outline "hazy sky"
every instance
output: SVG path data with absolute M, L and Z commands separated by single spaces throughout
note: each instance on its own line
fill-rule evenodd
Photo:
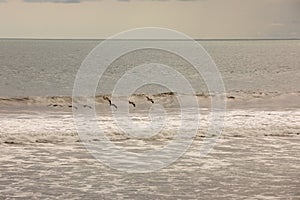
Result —
M 104 38 L 125 30 L 132 28 L 151 26 L 170 28 L 183 32 L 194 38 L 271 38 L 277 37 L 292 38 L 300 38 L 300 0 L 81 0 L 0 0 L 0 38 Z

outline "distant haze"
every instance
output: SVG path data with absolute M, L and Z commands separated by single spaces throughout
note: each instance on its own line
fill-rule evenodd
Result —
M 86 1 L 75 0 L 0 0 L 0 24 L 1 28 L 0 35 L 1 38 L 68 38 L 72 39 L 77 38 L 104 38 L 125 30 L 133 28 L 149 26 L 162 27 L 174 29 L 196 38 L 300 38 L 300 0 L 126 0 L 84 0 Z

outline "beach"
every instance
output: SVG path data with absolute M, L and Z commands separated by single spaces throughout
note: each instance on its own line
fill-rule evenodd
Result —
M 203 44 L 215 60 L 223 77 L 226 90 L 226 110 L 222 132 L 218 137 L 206 134 L 210 123 L 211 99 L 214 94 L 209 93 L 202 82 L 195 77 L 193 71 L 185 71 L 184 64 L 167 57 L 167 61 L 177 69 L 183 71 L 195 86 L 196 93 L 194 97 L 200 106 L 196 108 L 199 114 L 200 126 L 189 147 L 175 162 L 155 171 L 147 173 L 129 173 L 110 167 L 108 163 L 96 159 L 87 149 L 78 131 L 74 113 L 77 109 L 89 110 L 88 105 L 83 105 L 79 108 L 75 108 L 72 99 L 72 86 L 77 69 L 86 55 L 95 45 L 96 41 L 75 41 L 1 40 L 0 50 L 2 50 L 1 69 L 1 81 L 4 87 L 0 94 L 0 144 L 1 148 L 0 169 L 0 199 L 178 199 L 253 199 L 300 199 L 300 117 L 299 58 L 294 56 L 300 52 L 299 41 L 234 41 L 207 41 Z M 151 119 L 148 112 L 155 103 L 163 106 L 168 114 L 165 119 L 166 126 L 156 135 L 149 138 L 132 137 L 119 129 L 112 112 L 113 108 L 104 97 L 111 97 L 109 92 L 122 72 L 114 69 L 128 68 L 131 58 L 127 57 L 117 61 L 104 77 L 105 85 L 101 88 L 101 83 L 96 97 L 93 102 L 97 115 L 95 119 L 109 140 L 115 145 L 132 152 L 141 152 L 160 149 L 176 137 L 176 131 L 181 122 L 177 94 L 167 91 L 154 92 L 155 88 L 146 88 L 140 93 L 131 95 L 130 99 L 136 106 L 129 105 L 130 116 L 133 121 L 146 126 Z M 200 156 L 200 150 L 204 140 L 211 137 L 218 139 L 208 155 Z M 143 52 L 133 56 L 140 61 L 147 52 Z M 31 53 L 21 53 L 26 47 L 31 49 Z M 64 54 L 53 51 L 59 46 Z M 152 52 L 151 56 L 162 60 L 156 53 Z M 110 155 L 110 148 L 101 153 Z M 97 137 L 89 138 L 97 144 Z M 45 56 L 50 52 L 54 52 L 52 56 Z M 147 100 L 146 96 L 152 99 L 153 103 Z M 188 126 L 191 121 L 183 121 Z

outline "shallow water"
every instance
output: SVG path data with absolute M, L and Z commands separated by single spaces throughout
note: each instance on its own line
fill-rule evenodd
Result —
M 73 115 L 68 112 L 55 113 L 33 114 L 24 113 L 6 114 L 0 114 L 0 143 L 14 143 L 18 144 L 35 143 L 41 141 L 52 143 L 72 143 L 79 140 L 76 126 L 81 124 L 74 121 Z M 286 137 L 300 137 L 300 110 L 280 111 L 242 110 L 231 110 L 226 112 L 226 116 L 224 119 L 224 128 L 220 137 L 257 137 L 257 138 L 269 136 Z M 99 131 L 102 130 L 111 141 L 124 141 L 132 139 L 137 139 L 123 132 L 119 123 L 117 123 L 116 118 L 110 115 L 100 115 L 95 119 L 99 125 Z M 162 122 L 163 128 L 155 137 L 148 139 L 167 141 L 173 138 L 181 123 L 188 124 L 189 122 L 181 119 L 180 113 L 165 115 Z M 210 113 L 207 109 L 199 110 L 199 118 L 200 126 L 195 139 L 207 136 L 207 129 L 211 122 Z M 132 113 L 129 117 L 137 127 L 139 125 L 146 130 L 151 130 L 151 120 L 156 120 L 147 113 Z M 132 128 L 132 124 L 128 124 L 128 129 Z M 83 117 L 82 120 L 89 120 Z M 98 139 L 96 134 L 94 139 Z
M 195 143 L 188 153 L 173 164 L 157 172 L 142 174 L 129 174 L 111 169 L 94 159 L 85 149 L 82 145 L 56 145 L 50 144 L 28 145 L 6 145 L 2 146 L 0 162 L 1 185 L 0 183 L 1 197 L 5 199 L 51 198 L 84 199 L 212 199 L 296 199 L 300 197 L 299 188 L 300 184 L 299 137 L 266 137 L 254 138 L 233 138 L 221 139 L 212 152 L 206 158 L 199 158 L 199 142 Z

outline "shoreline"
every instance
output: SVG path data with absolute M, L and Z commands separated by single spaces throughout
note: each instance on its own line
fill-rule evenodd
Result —
M 71 102 L 73 97 L 65 96 L 39 97 L 0 97 L 0 113 L 16 112 L 20 111 L 22 113 L 33 110 L 37 112 L 39 111 L 44 112 L 53 112 L 58 111 L 71 112 L 74 103 L 78 106 L 82 106 L 90 108 L 94 105 L 96 109 L 102 112 L 111 112 L 109 104 L 105 98 L 107 97 L 112 98 L 108 95 L 101 95 L 94 98 L 78 98 L 79 102 Z M 246 110 L 250 109 L 259 110 L 287 110 L 300 109 L 300 91 L 299 92 L 287 93 L 269 92 L 271 93 L 257 92 L 247 93 L 243 92 L 227 93 L 225 97 L 226 107 L 229 110 Z M 153 103 L 162 105 L 164 107 L 171 110 L 180 108 L 180 106 L 177 98 L 177 94 L 173 93 L 162 93 L 150 95 L 140 94 L 133 95 L 128 98 L 120 97 L 115 97 L 114 100 L 121 101 L 131 101 L 135 106 L 130 106 L 129 109 L 136 112 L 141 112 L 149 110 Z M 207 94 L 198 94 L 195 96 L 191 96 L 188 98 L 196 98 L 199 106 L 197 107 L 210 110 L 212 97 Z M 81 105 L 80 101 L 89 103 L 89 105 Z M 154 103 L 149 102 L 146 97 L 150 97 Z

